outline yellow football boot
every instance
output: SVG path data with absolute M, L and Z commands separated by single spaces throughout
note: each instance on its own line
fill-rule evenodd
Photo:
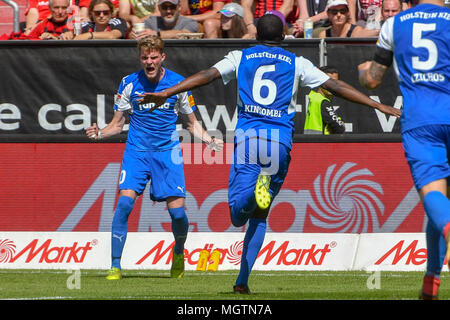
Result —
M 120 280 L 122 277 L 122 273 L 121 269 L 113 267 L 108 271 L 108 275 L 106 277 L 107 280 Z
M 271 179 L 272 178 L 268 175 L 259 174 L 256 184 L 254 193 L 255 195 L 256 202 L 259 208 L 264 210 L 268 208 L 271 202 L 271 196 L 269 192 L 269 188 Z

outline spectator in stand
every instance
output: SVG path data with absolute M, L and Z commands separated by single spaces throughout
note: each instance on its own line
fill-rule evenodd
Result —
M 145 29 L 141 31 L 132 30 L 130 34 L 130 38 L 139 40 L 150 35 L 157 35 L 163 39 L 176 39 L 180 33 L 198 33 L 198 25 L 196 21 L 187 17 L 180 15 L 180 4 L 179 0 L 158 0 L 158 6 L 161 16 L 152 16 L 145 20 Z
M 188 13 L 184 14 L 186 16 L 190 18 L 195 20 L 199 25 L 199 30 L 205 34 L 204 37 L 207 38 L 214 38 L 218 33 L 221 27 L 221 16 L 219 12 L 224 6 L 227 3 L 231 2 L 231 0 L 214 0 L 210 1 L 194 0 L 182 0 L 182 7 L 188 7 Z
M 381 21 L 382 21 L 381 25 L 389 18 L 399 13 L 403 10 L 402 1 L 400 0 L 382 0 L 381 13 Z
M 379 30 L 372 30 L 366 29 L 360 26 L 353 24 L 349 21 L 349 9 L 347 0 L 329 0 L 326 11 L 329 19 L 331 23 L 331 27 L 327 29 L 322 30 L 318 35 L 319 38 L 334 37 L 350 38 L 361 37 L 375 37 L 379 34 Z
M 92 21 L 89 12 L 89 8 L 91 1 L 92 0 L 79 0 L 78 5 L 80 11 L 81 21 Z M 112 12 L 112 17 L 116 17 L 118 16 L 119 8 L 119 0 L 112 0 L 111 2 L 113 3 L 114 9 L 113 14 Z
M 402 0 L 402 11 L 414 7 L 418 4 L 419 0 Z
M 376 21 L 377 17 L 380 13 L 382 0 L 350 0 L 350 2 L 353 2 L 356 9 L 356 24 L 364 27 L 377 28 L 377 24 L 373 22 Z
M 314 29 L 318 28 L 324 25 L 329 25 L 328 17 L 325 9 L 327 4 L 327 0 L 317 0 L 319 1 L 311 0 L 298 0 L 299 14 L 299 18 L 294 22 L 293 27 L 293 33 L 294 37 L 299 38 L 304 37 L 304 23 L 307 19 L 311 19 L 314 25 Z
M 297 0 L 298 2 L 297 6 L 299 7 L 299 17 L 293 25 L 293 35 L 297 38 L 303 37 L 304 31 L 304 24 L 307 19 L 309 19 L 313 22 L 314 34 L 317 34 L 322 28 L 329 27 L 330 23 L 326 10 L 327 0 Z M 354 1 L 350 1 L 348 4 L 349 10 L 349 20 L 352 24 L 356 24 L 356 10 Z
M 32 40 L 72 40 L 74 36 L 73 31 L 73 25 L 69 21 L 69 10 L 70 0 L 50 0 L 49 4 L 51 15 L 51 17 L 45 19 L 36 25 L 34 29 L 28 34 L 27 39 Z
M 35 26 L 39 22 L 51 16 L 51 13 L 49 5 L 49 1 L 43 0 L 41 1 L 37 0 L 29 0 L 29 5 L 25 12 L 25 22 L 22 22 L 20 26 L 21 31 L 27 36 Z
M 378 12 L 375 18 L 375 21 L 369 25 L 366 26 L 367 29 L 376 29 L 380 30 L 382 25 L 383 25 L 386 20 L 391 17 L 394 16 L 402 11 L 402 1 L 400 0 L 382 0 L 381 8 Z
M 114 6 L 110 0 L 92 0 L 89 6 L 89 16 L 91 21 L 83 22 L 82 27 L 82 33 L 74 38 L 76 40 L 103 39 L 126 39 L 127 35 L 127 25 L 124 19 L 118 18 L 113 18 Z
M 244 18 L 245 24 L 248 29 L 248 32 L 252 38 L 256 38 L 256 34 L 257 32 L 255 24 L 258 19 L 263 16 L 266 12 L 275 10 L 281 12 L 284 17 L 288 27 L 292 26 L 298 18 L 298 8 L 294 4 L 294 0 L 284 0 L 286 1 L 278 0 L 273 1 L 263 0 L 257 0 L 256 2 L 253 0 L 241 0 L 241 5 L 244 9 Z
M 245 25 L 244 18 L 244 11 L 242 7 L 237 3 L 227 3 L 220 12 L 221 16 L 221 25 L 219 31 L 211 35 L 211 38 L 249 38 L 249 34 L 247 33 L 247 29 Z
M 118 13 L 119 17 L 127 21 L 128 26 L 131 27 L 138 23 L 143 22 L 151 16 L 157 16 L 161 13 L 158 11 L 157 0 L 119 0 L 119 11 Z

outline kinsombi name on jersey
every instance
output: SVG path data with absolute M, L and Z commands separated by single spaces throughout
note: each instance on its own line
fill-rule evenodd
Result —
M 245 112 L 254 113 L 255 113 L 266 116 L 275 117 L 280 118 L 282 115 L 282 110 L 278 109 L 274 109 L 264 108 L 259 106 L 253 105 L 247 105 L 246 103 L 245 108 Z

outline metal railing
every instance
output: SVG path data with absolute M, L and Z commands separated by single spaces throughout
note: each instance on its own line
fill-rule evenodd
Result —
M 13 24 L 13 28 L 14 32 L 19 32 L 19 15 L 20 11 L 19 7 L 16 2 L 15 2 L 12 0 L 0 0 L 1 1 L 5 2 L 8 5 L 12 7 L 14 11 Z

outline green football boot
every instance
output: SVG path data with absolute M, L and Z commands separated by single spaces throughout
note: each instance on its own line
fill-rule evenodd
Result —
M 184 274 L 184 253 L 180 254 L 176 254 L 176 253 L 172 251 L 173 256 L 172 267 L 171 265 L 170 276 L 172 278 L 182 278 Z

